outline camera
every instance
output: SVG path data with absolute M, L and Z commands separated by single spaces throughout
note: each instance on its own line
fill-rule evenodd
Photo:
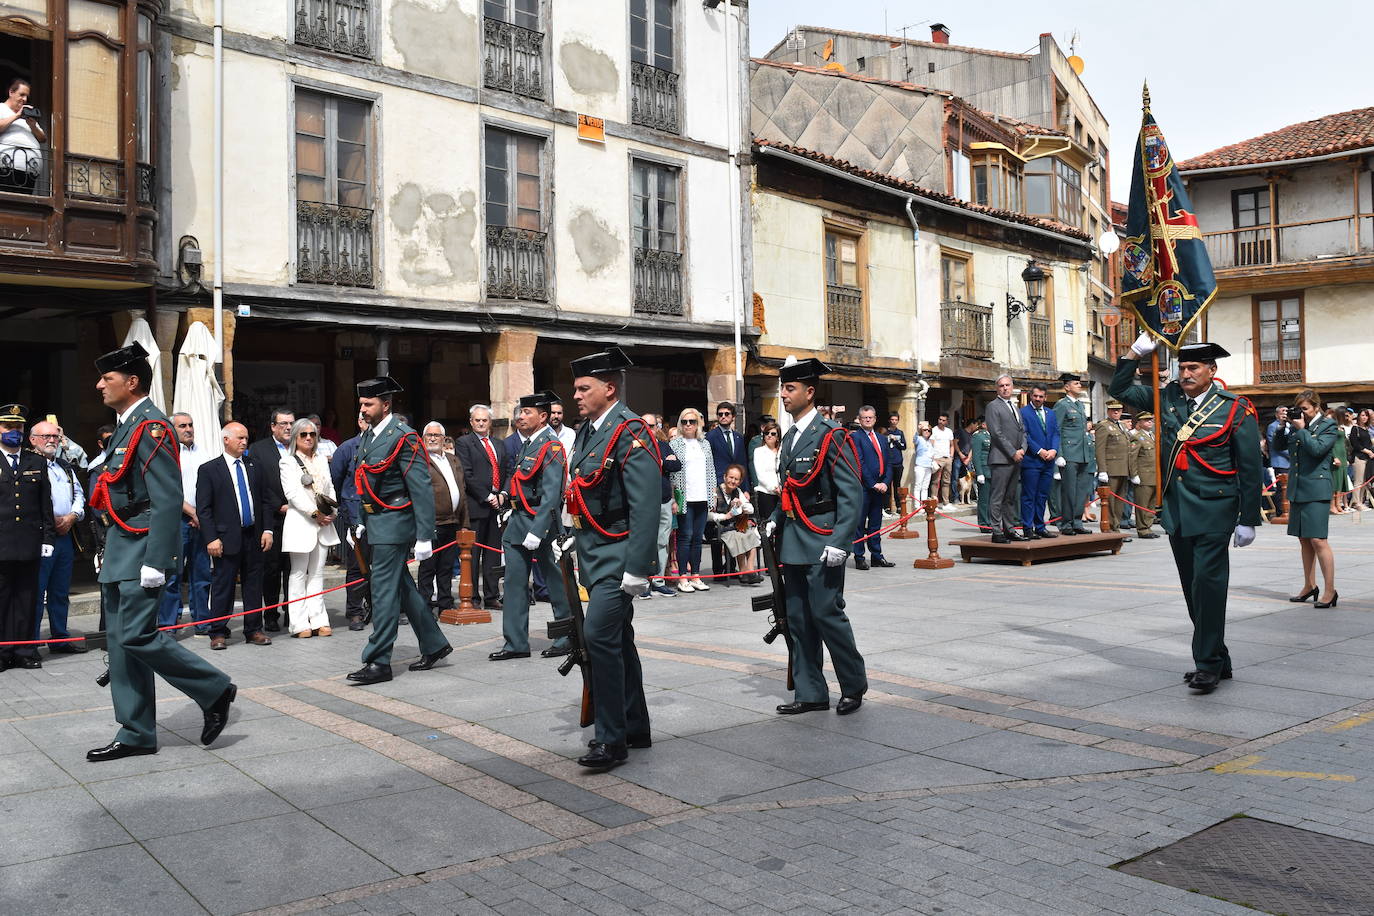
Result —
M 28 118 L 37 119 L 41 118 L 41 111 L 36 106 L 26 105 L 21 110 L 21 117 L 28 119 Z

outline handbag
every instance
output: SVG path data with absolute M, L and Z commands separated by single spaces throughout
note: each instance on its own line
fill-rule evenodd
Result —
M 322 516 L 331 516 L 335 515 L 339 505 L 338 501 L 325 494 L 315 492 L 314 478 L 308 471 L 299 455 L 293 452 L 292 456 L 302 471 L 301 483 L 310 489 L 315 498 L 317 510 Z

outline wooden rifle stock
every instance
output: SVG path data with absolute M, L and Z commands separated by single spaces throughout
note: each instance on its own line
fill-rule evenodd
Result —
M 561 676 L 568 676 L 574 666 L 579 667 L 582 677 L 582 686 L 579 725 L 584 728 L 594 723 L 594 707 L 591 687 L 592 683 L 584 632 L 585 616 L 580 596 L 573 559 L 573 553 L 570 545 L 560 556 L 559 565 L 571 613 L 569 619 L 550 621 L 547 625 L 547 634 L 550 639 L 568 638 L 571 650 L 557 670 Z
M 761 551 L 764 565 L 767 570 L 772 591 L 768 594 L 752 596 L 751 603 L 753 612 L 768 611 L 770 628 L 763 638 L 764 642 L 770 645 L 781 635 L 784 639 L 788 653 L 787 676 L 787 689 L 795 690 L 793 670 L 793 647 L 787 620 L 783 581 L 775 550 L 774 538 L 764 535 L 761 539 Z

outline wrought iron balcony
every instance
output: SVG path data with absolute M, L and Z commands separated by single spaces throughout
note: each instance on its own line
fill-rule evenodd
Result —
M 634 311 L 641 314 L 682 316 L 684 312 L 681 269 L 683 256 L 677 252 L 640 248 L 635 249 L 634 290 Z
M 75 157 L 69 154 L 65 157 L 66 179 L 66 193 L 69 198 L 121 201 L 125 192 L 125 171 L 122 163 L 100 159 Z
M 993 307 L 955 300 L 941 302 L 941 327 L 942 351 L 943 355 L 988 359 L 993 357 Z
M 35 151 L 27 149 L 8 148 L 0 151 L 0 191 L 25 194 L 41 197 L 49 197 L 52 191 L 52 170 L 51 153 L 45 150 Z
M 631 61 L 632 100 L 631 117 L 632 123 L 675 134 L 680 133 L 679 102 L 678 84 L 679 74 L 643 63 Z
M 864 336 L 863 297 L 862 289 L 827 283 L 827 304 L 826 313 L 827 343 L 831 346 L 863 347 L 865 343 Z
M 300 201 L 297 205 L 297 231 L 298 253 L 296 276 L 298 282 L 370 288 L 374 286 L 373 261 L 373 210 L 314 202 Z
M 137 166 L 136 202 L 140 205 L 152 207 L 155 203 L 156 177 L 155 167 L 140 162 Z
M 369 34 L 370 0 L 296 0 L 295 43 L 337 53 L 366 58 L 372 57 L 371 39 Z
M 1028 335 L 1030 362 L 1032 366 L 1047 367 L 1053 365 L 1053 354 L 1051 340 L 1051 322 L 1049 318 L 1031 315 L 1028 320 Z
M 541 100 L 546 98 L 543 76 L 543 53 L 544 33 L 527 29 L 498 19 L 484 18 L 484 50 L 483 85 L 487 88 L 508 91 L 521 96 Z
M 487 226 L 487 297 L 491 299 L 511 299 L 547 301 L 549 296 L 547 277 L 547 233 L 503 226 Z

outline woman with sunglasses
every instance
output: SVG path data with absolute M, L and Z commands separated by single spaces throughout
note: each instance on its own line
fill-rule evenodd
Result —
M 284 522 L 282 551 L 290 556 L 290 573 L 288 587 L 288 610 L 289 629 L 293 637 L 329 636 L 332 632 L 323 596 L 316 594 L 323 590 L 323 567 L 327 548 L 340 543 L 334 524 L 337 503 L 328 461 L 318 450 L 319 435 L 318 426 L 308 418 L 302 418 L 293 424 L 288 452 L 279 463 L 282 485 L 288 508 Z
M 680 435 L 668 444 L 682 465 L 682 470 L 672 475 L 676 506 L 681 502 L 677 547 L 678 561 L 678 588 L 679 592 L 705 591 L 711 588 L 700 579 L 700 565 L 704 533 L 709 507 L 717 483 L 712 450 L 702 434 L 703 414 L 694 408 L 685 408 L 680 415 L 678 425 Z
M 759 518 L 765 519 L 770 518 L 779 501 L 780 482 L 778 469 L 781 441 L 781 428 L 776 422 L 771 420 L 764 423 L 761 429 L 762 443 L 755 448 L 751 456 L 752 476 L 754 480 L 753 499 Z

